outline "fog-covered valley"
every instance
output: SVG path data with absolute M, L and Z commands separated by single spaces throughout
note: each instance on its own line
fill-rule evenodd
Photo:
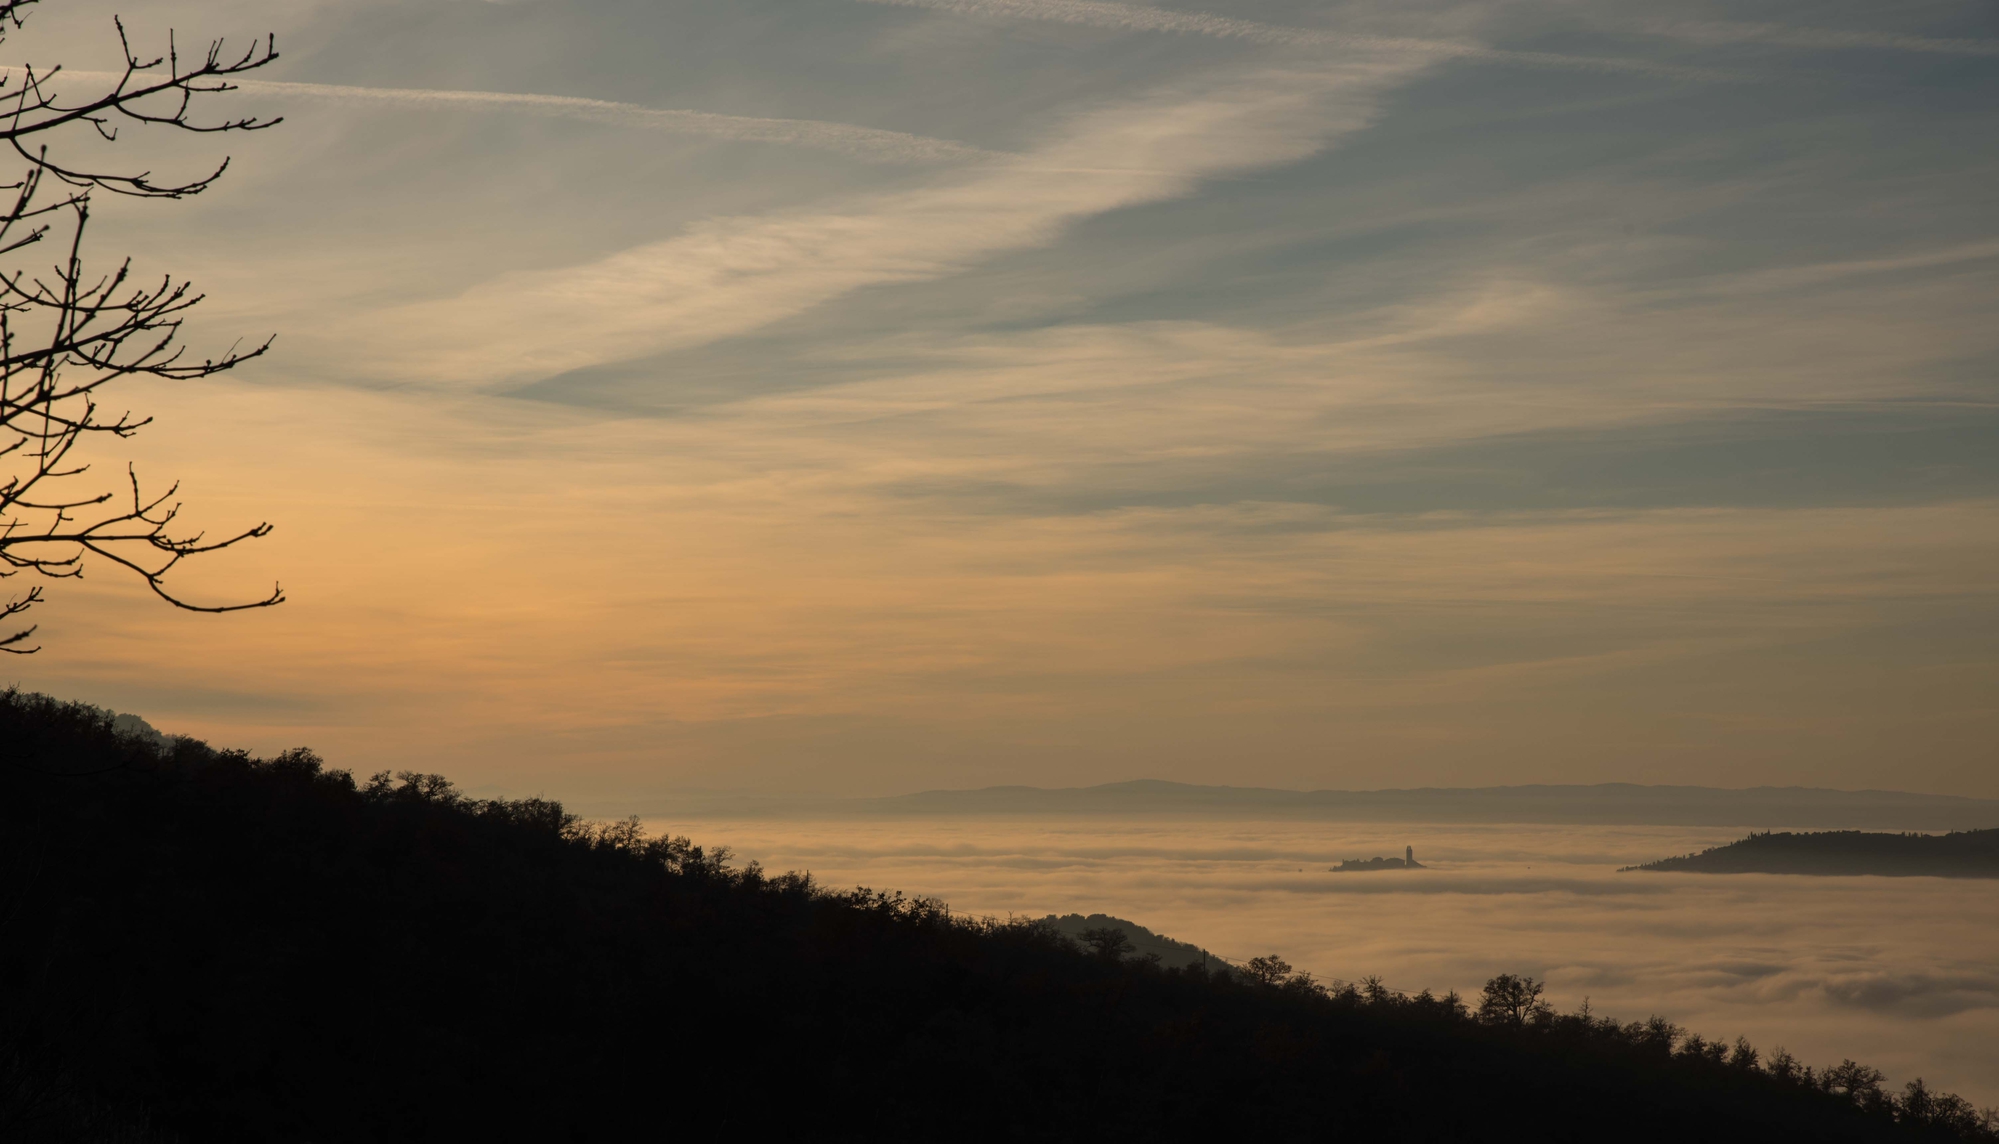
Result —
M 1008 817 L 914 819 L 657 819 L 648 824 L 730 848 L 775 870 L 800 869 L 833 886 L 861 884 L 941 897 L 959 911 L 1006 916 L 1104 912 L 1238 960 L 1273 953 L 1324 978 L 1381 975 L 1393 988 L 1475 991 L 1494 972 L 1545 975 L 1555 1004 L 1633 1019 L 1656 1013 L 1711 1037 L 1745 1036 L 1763 1048 L 1783 1047 L 1817 1065 L 1852 1058 L 1882 1069 L 1897 1083 L 1918 1075 L 1985 1105 L 1999 1100 L 1999 995 L 1999 882 L 1956 879 L 1618 873 L 1616 868 L 1732 841 L 1745 832 L 1733 827 L 1339 823 L 1274 820 L 1136 821 L 1128 817 Z M 1401 854 L 1411 845 L 1424 870 L 1334 875 L 1327 868 L 1345 859 Z

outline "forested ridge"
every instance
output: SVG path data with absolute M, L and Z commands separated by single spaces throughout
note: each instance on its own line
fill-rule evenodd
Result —
M 1994 1140 L 1992 1118 L 1916 1084 L 1891 1093 L 1878 1073 L 1849 1061 L 1826 1069 L 1689 1034 L 1660 1019 L 1629 1023 L 1549 1010 L 1532 981 L 1501 974 L 1477 1001 L 1301 978 L 1273 958 L 1227 975 L 1124 956 L 1112 933 L 1083 950 L 1048 923 L 956 917 L 940 903 L 742 867 L 683 838 L 647 837 L 636 823 L 585 823 L 550 800 L 469 800 L 439 776 L 404 772 L 359 781 L 301 749 L 271 759 L 117 732 L 108 713 L 10 690 L 0 705 L 0 1138 L 27 1141 L 252 1141 L 728 1139 L 783 1133 L 809 1139 L 1207 1139 L 1449 1141 L 1527 1135 L 1546 1140 Z
M 1663 859 L 1628 869 L 1706 873 L 1753 873 L 1967 877 L 1999 877 L 1999 828 L 1950 832 L 1941 835 L 1847 831 L 1753 833 L 1739 841 L 1693 854 Z

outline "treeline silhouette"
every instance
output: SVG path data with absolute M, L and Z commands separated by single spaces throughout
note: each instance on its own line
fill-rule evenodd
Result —
M 1099 932 L 1087 952 L 1046 922 L 955 917 L 941 903 L 866 889 L 828 890 L 801 874 L 773 875 L 681 838 L 648 837 L 636 822 L 588 824 L 547 799 L 470 800 L 436 774 L 381 774 L 360 782 L 300 749 L 272 758 L 117 733 L 107 712 L 10 691 L 0 705 L 0 1137 L 12 1141 L 280 1141 L 740 1139 L 1277 1140 L 1461 1141 L 1528 1134 L 1543 1140 L 1813 1139 L 1818 1141 L 1995 1139 L 1993 1119 L 1917 1084 L 1890 1093 L 1879 1073 L 1850 1062 L 1824 1069 L 1695 1036 L 1657 1018 L 1631 1024 L 1548 1008 L 1536 981 L 1501 974 L 1474 1006 L 1455 994 L 1400 994 L 1376 980 L 1317 984 L 1273 957 L 1225 974 L 1124 956 L 1124 935 Z
M 1942 835 L 1848 831 L 1753 833 L 1739 841 L 1693 854 L 1668 858 L 1626 869 L 1649 871 L 1677 871 L 1707 873 L 1756 873 L 1970 877 L 1999 877 L 1999 828 L 1950 832 Z

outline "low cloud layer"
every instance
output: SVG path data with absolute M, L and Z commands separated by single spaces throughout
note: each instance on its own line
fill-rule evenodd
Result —
M 1814 1066 L 1851 1058 L 1885 1069 L 1897 1085 L 1917 1075 L 1984 1105 L 1999 1101 L 1999 1084 L 1981 1064 L 1999 1050 L 1999 982 L 1980 952 L 1999 939 L 1999 883 L 1973 880 L 1615 873 L 1617 866 L 1732 840 L 1733 833 L 1672 828 L 1402 826 L 1361 831 L 1339 825 L 1256 822 L 1145 825 L 1124 821 L 797 823 L 665 820 L 652 825 L 727 846 L 774 869 L 810 869 L 827 884 L 885 886 L 944 897 L 956 910 L 1000 916 L 1103 911 L 1239 960 L 1272 952 L 1326 979 L 1380 974 L 1395 989 L 1471 992 L 1495 972 L 1523 972 L 1545 977 L 1556 1005 L 1631 1020 L 1657 1014 L 1710 1038 L 1745 1035 L 1766 1052 L 1781 1045 Z M 1431 870 L 1334 875 L 1326 869 L 1344 859 L 1400 854 L 1407 844 Z

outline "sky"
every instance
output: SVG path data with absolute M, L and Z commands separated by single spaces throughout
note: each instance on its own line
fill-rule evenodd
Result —
M 174 613 L 107 567 L 50 591 L 36 656 L 1 664 L 19 685 L 141 714 L 162 728 L 266 752 L 304 743 L 349 768 L 443 771 L 469 790 L 611 800 L 690 790 L 862 794 L 1007 783 L 1074 785 L 1139 778 L 1309 788 L 1609 781 L 1898 789 L 1999 797 L 1999 208 L 1999 17 L 1980 3 L 1212 3 L 1201 7 L 1085 0 L 178 0 L 126 15 L 138 44 L 276 33 L 283 58 L 213 108 L 286 117 L 256 136 L 121 139 L 121 152 L 165 172 L 232 155 L 226 179 L 195 200 L 104 204 L 92 223 L 95 256 L 190 277 L 208 296 L 186 333 L 198 352 L 276 334 L 270 355 L 220 379 L 119 393 L 156 423 L 96 459 L 183 485 L 189 522 L 218 531 L 269 519 L 270 538 L 188 570 L 179 587 L 207 599 L 251 598 L 282 582 L 282 607 L 221 617 Z M 3 46 L 7 64 L 65 62 L 79 91 L 115 58 L 110 3 L 46 3 Z

